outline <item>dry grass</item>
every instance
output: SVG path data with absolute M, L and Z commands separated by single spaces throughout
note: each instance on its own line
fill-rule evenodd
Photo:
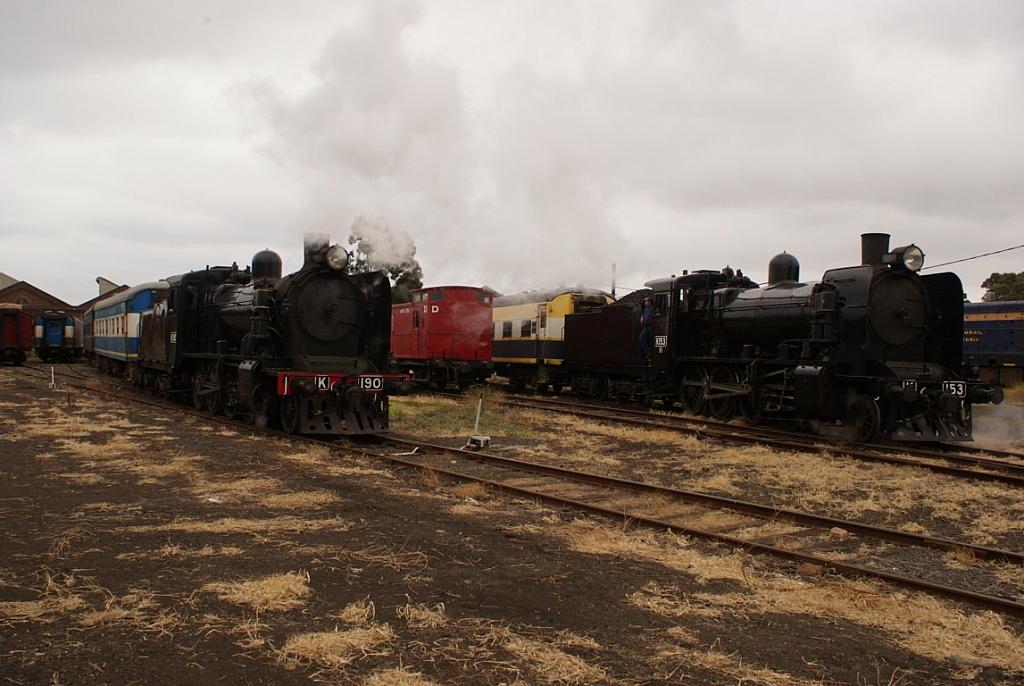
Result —
M 337 496 L 327 491 L 317 490 L 313 491 L 302 491 L 269 495 L 261 499 L 260 504 L 271 509 L 300 509 L 305 510 L 321 508 L 326 505 L 335 503 L 340 500 Z
M 280 489 L 282 485 L 279 480 L 265 477 L 250 477 L 241 479 L 217 480 L 211 480 L 203 479 L 195 485 L 195 490 L 204 498 L 212 497 L 227 501 L 247 501 L 263 497 Z
M 437 628 L 443 626 L 448 622 L 445 612 L 445 607 L 442 602 L 432 606 L 428 606 L 424 604 L 408 604 L 398 608 L 396 613 L 400 619 L 404 619 L 409 626 L 415 628 Z
M 489 491 L 485 485 L 479 482 L 464 482 L 455 485 L 449 489 L 452 494 L 459 497 L 468 498 L 483 498 L 489 495 Z
M 374 603 L 367 598 L 347 604 L 341 612 L 332 615 L 346 624 L 361 625 L 369 623 L 375 618 L 376 611 Z
M 258 617 L 253 617 L 237 624 L 230 628 L 229 633 L 240 637 L 235 642 L 238 646 L 247 651 L 262 649 L 269 644 L 268 640 L 262 637 L 262 633 L 270 628 L 267 624 L 261 622 Z
M 402 549 L 395 550 L 381 546 L 373 546 L 355 550 L 341 550 L 338 556 L 359 562 L 380 565 L 397 572 L 416 572 L 421 571 L 427 567 L 429 562 L 428 556 L 421 551 L 415 550 L 410 551 Z
M 409 671 L 407 668 L 395 668 L 375 672 L 368 677 L 363 686 L 435 686 L 436 683 L 424 677 L 422 673 Z
M 97 589 L 107 594 L 103 608 L 85 613 L 79 619 L 79 626 L 90 628 L 124 622 L 129 623 L 141 631 L 165 634 L 170 634 L 169 630 L 180 622 L 180 617 L 175 614 L 161 611 L 152 593 L 136 590 L 120 597 L 114 597 L 105 589 Z
M 85 540 L 90 536 L 89 531 L 83 527 L 72 527 L 54 537 L 49 550 L 49 555 L 54 558 L 59 559 L 65 559 L 70 557 L 73 545 L 78 542 Z
M 121 553 L 115 557 L 120 560 L 141 560 L 161 558 L 180 558 L 184 559 L 213 557 L 218 556 L 233 557 L 242 556 L 246 552 L 240 547 L 232 545 L 224 545 L 218 546 L 206 545 L 200 548 L 189 548 L 176 544 L 168 543 L 154 551 L 131 552 Z
M 56 475 L 58 477 L 67 481 L 80 485 L 97 485 L 109 483 L 107 479 L 97 474 L 85 472 L 63 472 Z
M 61 615 L 78 610 L 87 605 L 79 595 L 63 594 L 44 597 L 36 600 L 26 601 L 14 601 L 0 602 L 0 617 L 13 622 L 30 621 L 52 621 Z
M 340 668 L 371 655 L 386 655 L 389 651 L 388 646 L 395 640 L 395 635 L 387 624 L 342 630 L 305 633 L 289 637 L 283 647 L 277 651 L 278 661 L 286 666 L 311 666 L 332 669 Z
M 570 647 L 583 648 L 591 650 L 601 650 L 601 645 L 595 640 L 587 636 L 582 636 L 571 631 L 567 630 L 559 630 L 552 640 L 552 644 L 561 647 Z
M 393 429 L 405 433 L 434 436 L 469 436 L 473 431 L 479 392 L 473 392 L 460 399 L 423 395 L 397 396 L 391 399 L 390 418 Z M 513 408 L 502 407 L 499 402 L 502 394 L 491 389 L 482 389 L 484 399 L 479 431 L 486 435 L 502 437 L 531 438 L 540 436 L 546 433 L 526 417 L 529 413 Z
M 755 667 L 746 663 L 735 654 L 725 654 L 713 650 L 702 651 L 676 646 L 667 646 L 659 652 L 657 659 L 669 672 L 661 674 L 662 678 L 671 679 L 679 672 L 686 673 L 695 666 L 736 680 L 737 684 L 755 684 L 761 686 L 820 686 L 823 681 L 817 680 L 812 681 L 762 667 Z M 889 682 L 891 686 L 899 682 Z
M 921 593 L 896 593 L 886 585 L 860 582 L 814 583 L 789 577 L 771 577 L 751 576 L 749 591 L 720 594 L 700 593 L 682 595 L 656 584 L 648 584 L 629 597 L 632 603 L 661 615 L 677 617 L 687 614 L 732 614 L 744 617 L 754 614 L 792 614 L 844 620 L 893 632 L 903 647 L 931 659 L 942 660 L 955 656 L 995 664 L 1016 674 L 1024 674 L 1024 639 L 1007 625 L 1002 617 L 992 612 L 964 613 L 948 603 Z
M 630 604 L 663 617 L 676 618 L 687 616 L 717 617 L 723 613 L 719 610 L 709 606 L 705 603 L 694 604 L 690 598 L 682 595 L 675 589 L 669 588 L 652 581 L 647 584 L 640 590 L 629 595 L 628 600 Z
M 248 581 L 210 583 L 203 586 L 202 590 L 214 593 L 223 601 L 250 607 L 257 612 L 290 610 L 305 604 L 305 597 L 311 592 L 308 585 L 309 577 L 307 573 L 290 572 Z
M 345 476 L 376 477 L 386 479 L 395 479 L 394 474 L 384 469 L 373 468 L 354 460 L 339 455 L 321 446 L 312 446 L 299 451 L 284 451 L 279 454 L 279 459 L 307 469 L 315 469 L 321 473 L 333 476 Z
M 308 519 L 297 517 L 279 517 L 258 519 L 229 517 L 208 521 L 185 519 L 163 524 L 129 526 L 116 528 L 115 531 L 121 533 L 151 533 L 155 532 L 174 533 L 201 533 L 230 535 L 241 534 L 294 533 L 329 529 L 339 531 L 346 531 L 351 525 L 341 518 L 315 519 Z
M 534 673 L 547 683 L 572 685 L 585 684 L 592 684 L 607 678 L 607 673 L 599 667 L 591 665 L 579 657 L 569 654 L 545 642 L 522 636 L 506 629 L 501 643 L 504 649 L 526 662 Z
M 746 580 L 750 559 L 745 553 L 730 552 L 720 556 L 712 556 L 693 548 L 689 540 L 684 537 L 670 534 L 659 534 L 651 530 L 626 527 L 618 529 L 587 518 L 579 518 L 566 525 L 554 517 L 549 533 L 564 538 L 573 550 L 583 553 L 613 555 L 626 558 L 638 557 L 658 561 L 675 570 L 688 573 L 702 583 L 714 579 Z
M 505 504 L 497 501 L 491 500 L 484 502 L 479 501 L 473 498 L 466 498 L 466 499 L 449 507 L 448 511 L 453 514 L 458 515 L 492 515 L 505 510 Z

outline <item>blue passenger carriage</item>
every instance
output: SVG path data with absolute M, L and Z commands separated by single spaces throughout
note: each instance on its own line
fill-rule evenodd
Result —
M 86 351 L 92 363 L 104 370 L 121 373 L 126 372 L 129 378 L 136 376 L 133 372 L 138 366 L 140 347 L 140 324 L 142 315 L 151 312 L 160 297 L 165 297 L 169 287 L 166 281 L 157 281 L 137 286 L 95 303 L 84 315 L 84 340 Z
M 44 362 L 57 359 L 62 360 L 71 360 L 80 356 L 83 351 L 83 338 L 82 321 L 73 316 L 62 311 L 47 310 L 36 315 L 34 326 L 34 338 L 33 342 L 36 354 Z

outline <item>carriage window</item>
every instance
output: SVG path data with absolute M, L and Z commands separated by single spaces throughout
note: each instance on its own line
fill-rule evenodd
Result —
M 520 332 L 520 336 L 524 338 L 530 337 L 532 329 L 533 320 L 523 320 L 521 323 Z
M 478 302 L 485 303 L 489 302 L 489 295 L 485 292 L 482 291 L 477 293 L 476 298 Z
M 502 338 L 512 338 L 512 321 L 506 321 L 502 323 Z
M 537 333 L 537 321 L 535 320 L 531 320 L 531 331 L 532 335 L 536 335 Z
M 418 328 L 420 324 L 419 315 L 419 310 L 414 308 L 413 313 L 413 327 Z
M 678 294 L 679 307 L 679 311 L 683 313 L 688 312 L 688 289 L 681 289 Z
M 430 293 L 430 301 L 440 301 L 444 299 L 444 293 L 441 289 Z

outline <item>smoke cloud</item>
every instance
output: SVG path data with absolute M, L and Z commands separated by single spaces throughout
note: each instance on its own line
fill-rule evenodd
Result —
M 349 239 L 349 246 L 358 246 L 366 256 L 368 265 L 372 270 L 392 267 L 410 268 L 415 264 L 416 246 L 407 232 L 394 229 L 382 218 L 370 218 L 359 216 L 353 222 Z
M 506 15 L 459 4 L 449 13 L 427 12 L 415 3 L 375 4 L 333 34 L 298 89 L 265 79 L 248 86 L 255 112 L 270 126 L 266 149 L 304 176 L 310 201 L 308 225 L 347 224 L 355 215 L 378 216 L 411 235 L 419 247 L 428 280 L 487 282 L 507 292 L 549 283 L 583 283 L 607 287 L 613 260 L 626 287 L 687 268 L 738 266 L 760 281 L 770 256 L 785 249 L 803 258 L 805 278 L 814 280 L 824 269 L 858 262 L 857 235 L 866 230 L 891 230 L 896 241 L 921 243 L 934 261 L 963 255 L 942 252 L 948 242 L 938 240 L 984 223 L 994 242 L 1011 240 L 1012 227 L 1024 218 L 1024 202 L 1012 189 L 1024 175 L 1024 161 L 1005 140 L 1024 142 L 1017 120 L 1004 114 L 1024 109 L 1021 93 L 1007 91 L 1004 70 L 977 52 L 989 27 L 992 42 L 1007 50 L 1012 45 L 997 16 L 969 13 L 972 32 L 949 51 L 944 24 L 929 19 L 900 51 L 876 52 L 898 34 L 906 13 L 871 4 L 872 12 L 799 3 L 786 11 L 721 3 L 646 6 L 640 13 L 623 13 L 608 5 L 580 24 L 582 9 L 525 3 Z M 536 24 L 528 40 L 509 36 L 502 19 Z M 453 48 L 442 41 L 468 25 L 478 32 Z M 467 51 L 498 44 L 479 70 Z M 950 67 L 939 82 L 929 71 L 937 61 Z M 950 87 L 948 79 L 970 89 L 970 99 Z M 1010 109 L 992 110 L 979 104 L 996 100 Z M 806 21 L 820 29 L 807 34 Z

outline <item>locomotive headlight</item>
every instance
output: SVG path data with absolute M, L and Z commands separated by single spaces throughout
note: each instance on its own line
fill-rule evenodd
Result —
M 327 251 L 325 256 L 327 265 L 334 270 L 343 270 L 348 265 L 349 259 L 349 253 L 340 245 L 332 245 Z
M 924 253 L 920 248 L 915 245 L 910 245 L 903 249 L 901 256 L 901 260 L 905 268 L 910 271 L 915 272 L 919 271 L 924 266 Z

